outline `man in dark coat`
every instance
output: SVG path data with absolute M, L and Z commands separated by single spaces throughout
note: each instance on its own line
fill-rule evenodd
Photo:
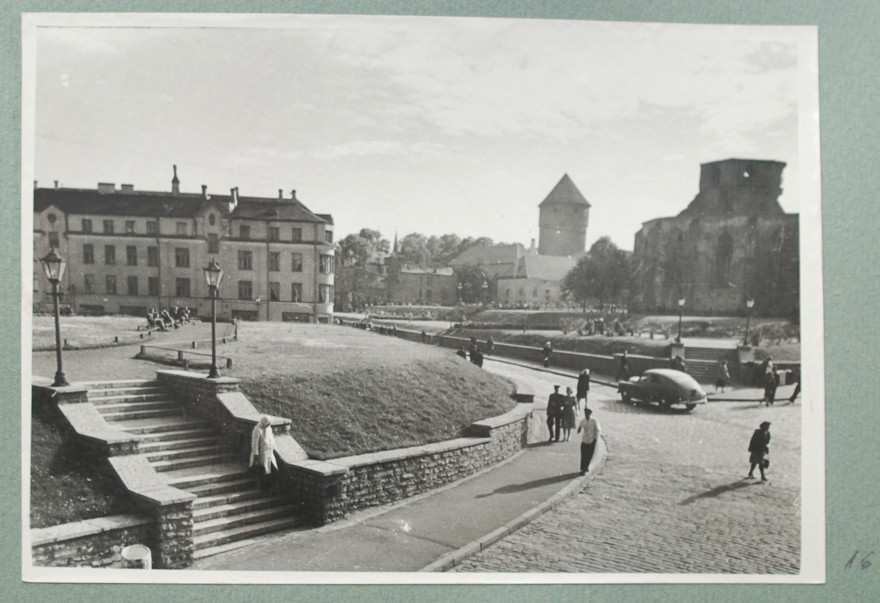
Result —
M 479 347 L 475 345 L 471 347 L 470 356 L 470 361 L 479 367 L 482 367 L 483 361 L 483 355 Z
M 564 404 L 564 395 L 559 392 L 560 385 L 554 385 L 554 392 L 549 396 L 547 410 L 547 424 L 550 432 L 549 441 L 554 441 L 558 442 L 560 438 L 561 426 L 561 422 Z
M 576 393 L 577 409 L 580 410 L 580 400 L 584 399 L 584 408 L 587 409 L 587 398 L 590 387 L 590 373 L 589 369 L 584 369 L 578 378 Z
M 772 367 L 771 371 L 766 374 L 765 381 L 765 393 L 764 398 L 767 406 L 774 404 L 776 392 L 780 382 L 780 376 L 776 368 L 777 367 Z
M 620 364 L 616 379 L 618 381 L 626 381 L 629 377 L 629 365 L 628 352 L 625 350 L 622 355 L 620 360 Z
M 550 359 L 552 355 L 553 351 L 551 342 L 547 341 L 545 344 L 542 351 L 543 361 L 543 367 L 550 367 Z
M 751 467 L 747 478 L 754 478 L 753 472 L 756 466 L 759 468 L 762 481 L 767 481 L 764 470 L 769 463 L 765 458 L 765 455 L 769 454 L 769 443 L 771 438 L 769 428 L 771 423 L 764 421 L 760 426 L 753 434 L 748 449 L 750 453 L 750 461 Z

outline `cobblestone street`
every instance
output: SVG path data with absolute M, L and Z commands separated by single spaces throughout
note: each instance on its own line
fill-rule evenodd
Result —
M 766 408 L 750 403 L 708 403 L 689 413 L 674 411 L 670 414 L 651 406 L 625 406 L 612 388 L 594 385 L 589 404 L 601 424 L 609 454 L 604 469 L 584 490 L 520 530 L 464 562 L 454 571 L 559 572 L 746 573 L 798 573 L 800 565 L 800 406 L 788 405 Z M 772 420 L 769 482 L 745 479 L 749 468 L 747 447 L 753 430 L 764 420 Z M 536 399 L 542 406 L 554 384 L 569 385 L 563 377 L 490 362 L 489 369 L 530 383 L 536 389 Z M 574 434 L 569 445 L 574 467 L 578 452 Z

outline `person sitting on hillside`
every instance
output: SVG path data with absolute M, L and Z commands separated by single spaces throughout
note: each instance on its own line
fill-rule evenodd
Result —
M 263 416 L 254 428 L 252 434 L 251 450 L 249 467 L 257 467 L 257 487 L 261 490 L 266 489 L 273 468 L 278 469 L 275 454 L 276 446 L 269 416 Z
M 470 361 L 479 367 L 482 367 L 483 361 L 483 355 L 479 347 L 480 346 L 473 346 L 470 352 Z
M 149 330 L 156 328 L 156 321 L 153 314 L 154 310 L 151 308 L 147 311 L 146 317 Z
M 460 346 L 458 351 L 455 353 L 459 356 L 465 359 L 467 359 L 468 355 L 467 351 L 465 350 L 464 346 Z

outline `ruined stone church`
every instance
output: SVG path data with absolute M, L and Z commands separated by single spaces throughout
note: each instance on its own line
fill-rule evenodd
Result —
M 641 313 L 678 312 L 678 299 L 685 299 L 684 312 L 688 314 L 744 314 L 748 298 L 754 300 L 753 315 L 797 317 L 799 309 L 799 231 L 797 214 L 786 214 L 779 203 L 784 162 L 742 159 L 729 159 L 701 165 L 699 193 L 679 215 L 645 222 L 635 238 L 633 257 L 634 272 L 629 310 Z

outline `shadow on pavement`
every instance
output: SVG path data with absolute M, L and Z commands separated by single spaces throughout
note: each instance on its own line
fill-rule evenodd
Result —
M 494 491 L 476 496 L 477 499 L 486 498 L 498 494 L 503 494 L 519 492 L 531 489 L 537 488 L 571 480 L 582 475 L 578 472 L 572 473 L 536 480 L 519 484 L 512 484 L 495 489 Z
M 657 404 L 645 402 L 631 403 L 627 403 L 618 398 L 613 400 L 603 401 L 602 410 L 619 414 L 646 414 L 669 415 L 686 415 L 700 409 L 698 408 L 693 411 L 689 411 L 683 408 L 679 408 L 663 409 Z
M 744 478 L 732 483 L 716 487 L 708 491 L 690 497 L 680 502 L 679 505 L 685 505 L 690 504 L 704 498 L 714 498 L 724 493 L 737 490 L 742 488 L 761 483 L 760 480 L 751 480 Z

